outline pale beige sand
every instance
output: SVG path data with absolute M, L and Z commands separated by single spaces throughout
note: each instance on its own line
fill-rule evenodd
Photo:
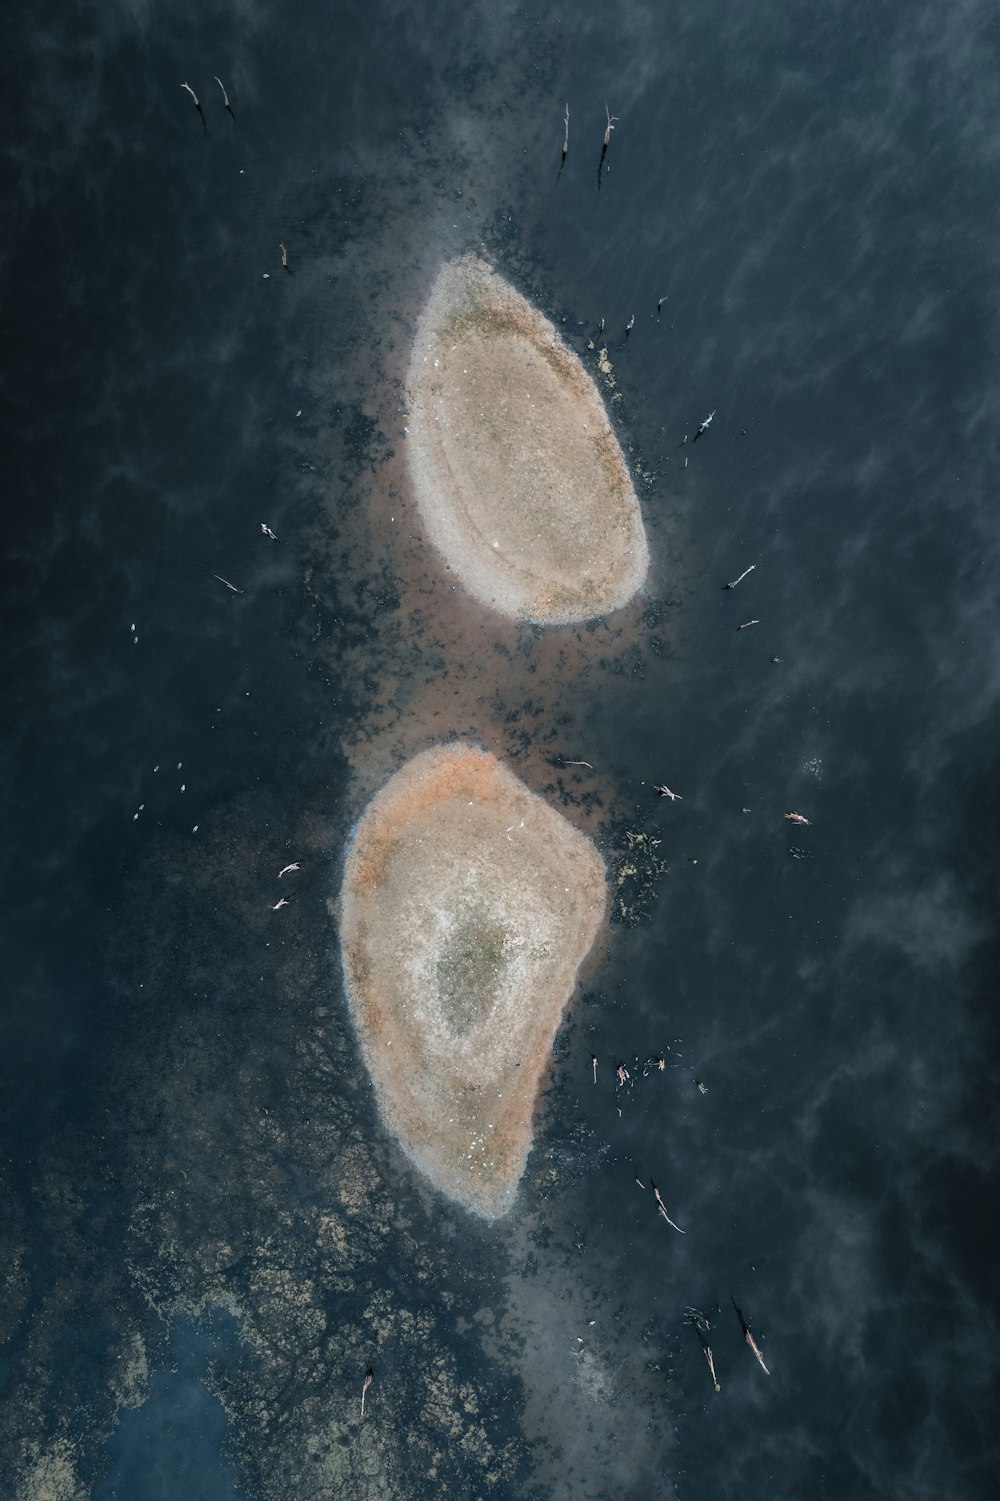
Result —
M 605 869 L 591 842 L 487 753 L 462 743 L 424 751 L 393 776 L 367 808 L 348 854 L 341 896 L 341 941 L 348 997 L 384 1118 L 414 1162 L 438 1188 L 481 1216 L 496 1218 L 511 1207 L 531 1144 L 535 1099 L 559 1020 L 606 910 Z
M 418 324 L 406 383 L 409 412 L 408 459 L 416 501 L 431 540 L 464 586 L 480 601 L 512 618 L 555 624 L 582 621 L 620 609 L 645 582 L 649 559 L 641 512 L 625 460 L 597 389 L 579 359 L 562 343 L 553 325 L 482 261 L 468 255 L 443 266 Z

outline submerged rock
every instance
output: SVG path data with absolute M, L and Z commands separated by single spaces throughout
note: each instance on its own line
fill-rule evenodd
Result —
M 488 1219 L 504 1214 L 513 1202 L 532 1138 L 532 1117 L 538 1086 L 565 1003 L 605 912 L 605 869 L 591 842 L 484 751 L 459 743 L 419 754 L 390 780 L 366 809 L 348 854 L 341 896 L 341 943 L 348 998 L 384 1118 L 413 1161 L 442 1191 Z
M 431 540 L 471 594 L 503 615 L 543 623 L 567 623 L 599 616 L 622 607 L 644 583 L 649 559 L 640 508 L 625 461 L 596 387 L 579 359 L 562 343 L 553 325 L 482 261 L 468 255 L 443 266 L 417 328 L 407 381 L 409 413 L 409 466 L 416 500 Z

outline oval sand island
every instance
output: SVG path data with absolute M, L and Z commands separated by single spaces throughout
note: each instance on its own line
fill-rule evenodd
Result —
M 384 1118 L 410 1157 L 440 1190 L 486 1218 L 498 1217 L 511 1207 L 531 1143 L 534 1102 L 556 1029 L 605 912 L 605 868 L 591 841 L 521 783 L 490 754 L 462 743 L 422 752 L 395 774 L 367 807 L 348 852 L 341 896 L 341 944 L 348 999 Z
M 418 324 L 407 379 L 409 418 L 408 462 L 416 500 L 430 539 L 473 597 L 507 616 L 548 624 L 580 622 L 622 608 L 645 581 L 649 559 L 641 512 L 625 460 L 596 387 L 578 357 L 563 344 L 553 325 L 484 262 L 468 255 L 443 266 Z

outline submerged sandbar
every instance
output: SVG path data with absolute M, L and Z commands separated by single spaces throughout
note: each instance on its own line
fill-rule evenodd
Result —
M 467 255 L 442 266 L 417 327 L 407 380 L 409 416 L 408 460 L 416 501 L 431 540 L 472 596 L 506 616 L 551 624 L 581 621 L 621 608 L 643 584 L 650 563 L 640 508 L 625 460 L 597 388 L 578 357 L 564 345 L 553 325 L 483 261 Z
M 539 1084 L 563 1010 L 605 912 L 605 868 L 591 841 L 486 752 L 461 743 L 420 753 L 393 776 L 367 807 L 349 849 L 341 895 L 341 945 L 348 998 L 384 1119 L 417 1166 L 446 1194 L 488 1219 L 504 1214 L 513 1201 L 532 1140 L 532 1117 Z

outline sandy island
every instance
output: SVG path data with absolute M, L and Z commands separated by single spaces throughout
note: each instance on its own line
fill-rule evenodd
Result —
M 597 389 L 580 360 L 562 342 L 553 325 L 484 262 L 468 255 L 443 266 L 418 324 L 407 378 L 409 467 L 416 501 L 431 540 L 472 596 L 507 616 L 548 624 L 578 622 L 622 608 L 644 582 L 649 560 L 641 512 L 625 460 Z
M 511 1207 L 530 1147 L 535 1098 L 559 1020 L 606 910 L 605 869 L 591 842 L 487 753 L 462 743 L 422 752 L 393 776 L 366 809 L 349 850 L 341 895 L 341 942 L 348 998 L 384 1118 L 414 1162 L 442 1191 L 484 1217 L 496 1218 Z

